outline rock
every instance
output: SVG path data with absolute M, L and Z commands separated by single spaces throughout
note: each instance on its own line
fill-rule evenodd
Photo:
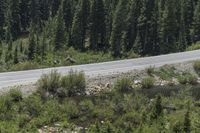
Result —
M 134 84 L 139 85 L 137 84 L 141 84 L 141 80 L 136 80 L 135 79 Z
M 66 58 L 66 61 L 68 61 L 73 64 L 76 63 L 76 60 L 72 58 L 69 56 Z
M 54 124 L 56 127 L 60 127 L 60 125 L 61 124 L 58 123 Z
M 172 111 L 176 111 L 178 109 L 173 105 L 167 105 L 169 106 L 164 106 L 164 110 L 165 109 Z
M 56 128 L 52 127 L 51 126 L 48 130 L 49 132 L 54 133 L 57 131 Z
M 53 61 L 54 65 L 60 64 L 60 61 L 59 60 L 55 60 Z
M 105 88 L 106 88 L 110 89 L 111 87 L 109 83 L 108 82 L 105 86 Z
M 42 129 L 38 129 L 38 131 L 39 133 L 43 133 Z
M 94 86 L 94 89 L 97 91 L 101 91 L 101 87 L 99 86 Z

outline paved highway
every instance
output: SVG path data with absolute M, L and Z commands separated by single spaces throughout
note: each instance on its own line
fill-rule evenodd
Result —
M 200 59 L 200 50 L 194 50 L 196 51 L 185 52 L 172 54 L 157 56 L 141 58 L 125 60 L 115 61 L 100 63 L 91 64 L 81 65 L 66 67 L 49 68 L 45 69 L 41 69 L 24 71 L 12 72 L 0 73 L 0 88 L 1 88 L 18 85 L 22 85 L 31 83 L 35 82 L 40 78 L 42 74 L 47 74 L 54 70 L 56 70 L 60 73 L 65 74 L 71 70 L 84 71 L 86 75 L 90 77 L 94 77 L 98 75 L 109 75 L 114 73 L 123 72 L 127 72 L 131 70 L 138 69 L 143 69 L 148 67 L 151 66 L 159 67 L 164 65 L 167 64 L 181 63 L 182 62 L 191 61 Z

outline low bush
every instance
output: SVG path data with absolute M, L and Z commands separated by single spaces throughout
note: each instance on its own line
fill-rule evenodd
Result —
M 148 68 L 147 67 L 146 71 L 149 76 L 153 76 L 153 75 L 155 72 L 155 67 L 152 67 L 152 66 Z
M 142 83 L 142 88 L 145 89 L 149 89 L 153 87 L 155 83 L 155 79 L 151 77 L 148 77 L 143 79 L 141 85 Z
M 43 104 L 41 99 L 39 95 L 31 95 L 31 96 L 25 99 L 24 100 L 22 105 L 21 103 L 21 112 L 27 112 L 29 116 L 34 117 L 35 117 L 39 116 L 42 110 L 42 106 Z
M 163 80 L 170 80 L 173 78 L 171 77 L 176 77 L 177 73 L 176 75 L 175 69 L 176 71 L 175 67 L 169 65 L 166 65 L 162 66 L 159 70 L 154 73 Z
M 49 97 L 49 95 L 51 95 L 55 96 L 57 93 L 58 88 L 62 87 L 61 86 L 61 76 L 57 71 L 53 71 L 48 75 L 46 74 L 44 75 L 38 80 L 37 85 L 38 91 L 41 95 L 41 96 L 45 98 Z
M 194 85 L 197 84 L 197 77 L 189 73 L 188 73 L 178 76 L 178 80 L 180 84 L 185 84 L 183 85 L 188 84 Z
M 67 75 L 63 77 L 62 76 L 61 83 L 62 87 L 66 89 L 66 91 L 65 91 L 68 95 L 68 96 L 72 97 L 70 96 L 84 95 L 85 93 L 86 83 L 85 74 L 83 72 L 79 72 L 73 71 L 71 70 L 68 75 Z
M 200 75 L 200 61 L 196 61 L 193 66 L 197 74 Z
M 8 95 L 3 95 L 5 96 L 1 96 L 0 99 L 0 120 L 6 120 L 11 119 L 13 114 L 12 115 L 13 103 L 11 97 Z
M 132 83 L 130 79 L 126 78 L 121 78 L 123 79 L 118 80 L 115 85 L 114 87 L 114 91 L 115 90 L 118 92 L 123 93 L 127 93 L 131 91 L 132 89 Z
M 18 102 L 22 101 L 23 97 L 22 96 L 22 92 L 18 89 L 11 89 L 9 92 L 10 98 L 11 96 L 12 101 L 17 102 Z
M 62 108 L 62 112 L 66 113 L 67 116 L 65 116 L 69 119 L 73 119 L 78 117 L 79 113 L 78 107 L 76 103 L 77 102 L 75 102 L 71 100 L 66 100 L 63 104 Z
M 86 82 L 85 76 L 83 72 L 75 72 L 71 70 L 68 75 L 62 77 L 58 72 L 54 71 L 53 71 L 48 75 L 46 74 L 42 76 L 40 80 L 39 79 L 37 84 L 38 86 L 38 91 L 41 96 L 45 99 L 49 97 L 55 97 L 64 98 L 69 96 L 70 97 L 74 96 L 83 95 L 85 94 Z
M 189 51 L 196 50 L 200 49 L 200 42 L 198 42 L 190 46 L 185 50 Z
M 94 105 L 92 101 L 90 100 L 83 100 L 85 101 L 81 101 L 79 105 L 80 111 L 82 111 L 82 113 L 87 112 L 92 112 L 94 109 Z

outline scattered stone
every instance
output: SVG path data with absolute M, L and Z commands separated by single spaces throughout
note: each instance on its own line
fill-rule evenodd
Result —
M 104 86 L 109 89 L 111 88 L 110 83 L 108 83 Z
M 56 127 L 60 127 L 60 125 L 61 124 L 58 123 L 54 124 Z
M 73 64 L 77 62 L 76 60 L 69 56 L 66 58 L 66 62 L 67 61 Z
M 42 129 L 38 129 L 38 131 L 39 133 L 43 133 Z
M 141 84 L 141 80 L 136 80 L 135 79 L 134 84 L 139 85 L 137 84 Z

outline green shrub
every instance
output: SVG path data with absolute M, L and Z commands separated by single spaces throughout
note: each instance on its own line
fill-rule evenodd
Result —
M 24 63 L 19 63 L 15 65 L 12 65 L 10 68 L 11 71 L 28 70 L 37 69 L 38 68 L 42 68 L 42 67 L 39 63 L 33 62 L 22 62 Z
M 178 77 L 178 82 L 181 84 L 187 84 L 188 80 L 187 82 L 187 77 L 182 75 Z
M 58 101 L 53 99 L 52 99 L 48 101 L 43 105 L 43 106 L 42 110 L 41 115 L 40 115 L 43 120 L 42 123 L 43 123 L 42 125 L 46 124 L 45 125 L 51 124 L 55 122 L 62 121 L 63 119 L 67 119 L 65 118 L 64 118 L 61 112 L 61 107 Z
M 153 87 L 155 83 L 155 79 L 151 77 L 148 77 L 143 79 L 141 85 L 142 83 L 142 88 L 147 89 L 149 89 Z
M 84 100 L 83 102 L 82 100 L 79 104 L 80 111 L 85 112 L 92 112 L 94 109 L 94 105 L 92 101 L 90 100 Z
M 62 88 L 63 86 L 66 90 L 65 93 L 66 91 L 71 98 L 71 96 L 84 95 L 85 93 L 86 83 L 85 74 L 82 72 L 75 72 L 71 70 L 68 75 L 67 75 L 63 77 L 62 76 L 61 82 Z
M 42 110 L 42 106 L 43 106 L 41 97 L 38 95 L 32 95 L 30 96 L 25 99 L 24 100 L 23 104 L 21 106 L 22 110 L 21 108 L 21 112 L 28 112 L 29 115 L 33 117 L 38 116 L 39 116 Z
M 200 61 L 196 61 L 193 66 L 197 74 L 200 75 Z
M 152 67 L 152 66 L 148 68 L 147 67 L 146 71 L 149 76 L 153 76 L 153 75 L 155 72 L 155 67 Z
M 114 115 L 115 112 L 114 111 L 111 107 L 107 106 L 108 107 L 96 106 L 95 107 L 92 114 L 93 116 L 94 117 L 100 119 L 112 119 Z
M 114 90 L 115 90 L 120 93 L 126 93 L 131 91 L 132 89 L 132 84 L 130 79 L 126 78 L 121 78 L 123 79 L 118 80 L 114 86 Z
M 11 96 L 12 101 L 17 102 L 18 102 L 22 101 L 23 97 L 22 96 L 22 92 L 18 89 L 11 89 L 9 92 L 10 98 Z
M 72 119 L 77 118 L 79 114 L 78 106 L 77 106 L 76 102 L 75 102 L 71 100 L 66 100 L 63 104 L 62 108 L 62 112 L 64 112 L 67 118 Z
M 38 92 L 40 93 L 42 97 L 44 97 L 45 98 L 50 96 L 48 95 L 53 95 L 54 97 L 57 93 L 57 91 L 61 86 L 61 76 L 57 71 L 53 71 L 48 75 L 46 74 L 42 75 L 42 77 L 38 80 L 37 85 Z
M 197 82 L 198 78 L 196 76 L 192 75 L 188 75 L 188 84 L 194 85 L 198 83 Z
M 13 122 L 0 121 L 0 133 L 15 133 L 20 132 L 17 130 L 19 130 L 17 125 Z
M 192 45 L 185 50 L 189 51 L 196 50 L 200 49 L 200 42 L 198 42 Z
M 135 125 L 139 125 L 142 119 L 141 118 L 140 114 L 134 111 L 130 112 L 129 112 L 122 116 L 122 120 L 125 121 L 127 122 L 125 123 L 131 123 Z
M 12 113 L 12 107 L 13 105 L 11 97 L 8 95 L 3 95 L 5 96 L 1 96 L 0 99 L 0 120 L 6 120 L 11 119 L 13 114 Z
M 157 76 L 164 80 L 170 80 L 173 78 L 171 77 L 176 77 L 177 73 L 176 75 L 175 69 L 176 71 L 175 67 L 169 65 L 165 65 L 163 66 L 157 71 L 155 73 Z
M 188 73 L 178 76 L 178 80 L 180 84 L 185 84 L 183 85 L 188 84 L 194 85 L 197 84 L 197 77 L 191 74 Z

